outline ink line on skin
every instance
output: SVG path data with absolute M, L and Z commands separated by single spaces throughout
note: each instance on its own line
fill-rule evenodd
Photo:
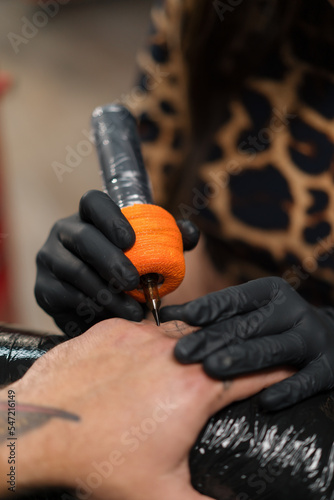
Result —
M 163 330 L 165 335 L 169 337 L 178 339 L 190 334 L 193 333 L 198 330 L 198 328 L 190 326 L 183 322 L 178 320 L 175 320 L 165 323 L 162 324 Z

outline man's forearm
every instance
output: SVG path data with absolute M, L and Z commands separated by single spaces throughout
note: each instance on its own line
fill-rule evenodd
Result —
M 53 431 L 49 428 L 45 429 L 45 426 L 52 426 L 52 420 L 79 422 L 80 416 L 56 408 L 20 402 L 16 398 L 16 387 L 14 383 L 0 392 L 0 493 L 2 498 L 10 494 L 23 493 L 25 489 L 36 488 L 43 485 L 43 476 L 38 459 L 42 457 L 41 450 L 45 450 L 47 446 L 48 434 Z M 24 437 L 35 430 L 33 446 L 29 446 L 29 441 Z M 32 463 L 38 472 L 38 482 L 30 470 Z M 20 394 L 20 400 L 24 399 L 24 395 Z

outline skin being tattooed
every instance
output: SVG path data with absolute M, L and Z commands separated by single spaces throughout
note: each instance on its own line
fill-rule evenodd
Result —
M 15 409 L 15 436 L 17 437 L 41 426 L 49 421 L 50 419 L 55 418 L 74 421 L 79 421 L 81 418 L 76 415 L 59 409 L 35 405 L 27 404 L 16 404 Z M 0 443 L 8 439 L 8 403 L 7 402 L 0 401 Z
M 158 327 L 150 321 L 135 323 L 120 319 L 111 319 L 99 323 L 82 335 L 56 346 L 37 360 L 21 379 L 0 391 L 0 436 L 2 440 L 0 448 L 0 498 L 12 498 L 16 495 L 29 495 L 33 491 L 51 487 L 73 491 L 75 497 L 103 500 L 118 498 L 125 500 L 169 500 L 176 497 L 185 500 L 209 500 L 208 496 L 203 495 L 194 490 L 190 482 L 189 453 L 198 435 L 208 419 L 220 409 L 280 381 L 291 373 L 285 370 L 254 374 L 234 380 L 228 391 L 222 383 L 207 376 L 200 364 L 185 367 L 174 358 L 176 340 L 194 329 L 181 323 L 166 323 Z

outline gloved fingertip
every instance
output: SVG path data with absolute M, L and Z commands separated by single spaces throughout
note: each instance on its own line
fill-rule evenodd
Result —
M 133 313 L 131 320 L 139 323 L 140 322 L 144 319 L 144 313 L 142 312 L 137 311 Z
M 123 291 L 131 291 L 137 288 L 138 288 L 140 282 L 140 278 L 139 274 L 135 268 L 134 267 L 132 272 L 132 268 L 129 273 L 125 276 L 124 277 L 121 289 Z
M 115 317 L 118 317 L 127 320 L 127 321 L 140 323 L 144 318 L 144 313 L 134 309 L 128 309 L 128 310 L 121 312 Z
M 258 402 L 260 409 L 269 412 L 278 411 L 288 407 L 292 405 L 287 399 L 285 394 L 280 391 L 268 389 L 262 392 L 258 397 Z
M 123 250 L 127 250 L 131 248 L 134 245 L 135 241 L 135 234 L 131 227 L 129 230 L 118 230 L 118 246 Z
M 166 306 L 160 309 L 160 316 L 161 322 L 165 322 L 174 320 L 178 319 L 179 320 L 183 320 L 182 316 L 180 306 Z
M 119 220 L 117 228 L 113 230 L 117 237 L 117 242 L 119 247 L 124 250 L 131 248 L 134 244 L 136 240 L 136 235 L 134 230 L 130 223 L 124 218 L 124 220 Z
M 231 372 L 230 368 L 232 367 L 233 363 L 233 358 L 227 354 L 225 355 L 217 354 L 209 356 L 204 360 L 203 367 L 205 372 L 211 377 L 220 379 L 226 377 L 234 376 L 236 374 Z
M 191 334 L 180 339 L 176 345 L 174 350 L 176 359 L 182 363 L 186 364 L 187 363 L 193 363 L 198 362 L 202 360 L 203 342 L 201 338 L 197 337 L 195 332 L 195 334 Z
M 189 359 L 187 351 L 188 350 L 184 350 L 183 347 L 176 344 L 175 348 L 174 349 L 174 353 L 176 360 L 183 364 L 190 364 L 192 363 Z
M 129 321 L 141 322 L 144 318 L 145 317 L 144 308 L 141 304 L 137 303 L 136 305 L 132 307 L 130 305 L 126 319 L 131 320 Z
M 200 237 L 200 232 L 198 227 L 194 223 L 189 220 L 178 220 L 176 221 L 182 235 L 183 247 L 184 251 L 189 251 L 196 247 Z

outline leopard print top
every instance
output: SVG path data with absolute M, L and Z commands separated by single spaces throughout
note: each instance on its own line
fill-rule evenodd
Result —
M 179 207 L 185 216 L 196 216 L 207 233 L 222 242 L 220 258 L 231 272 L 235 272 L 237 282 L 271 274 L 281 275 L 314 303 L 333 305 L 334 295 L 334 71 L 315 69 L 307 60 L 296 57 L 288 46 L 284 46 L 257 76 L 247 82 L 239 99 L 230 103 L 230 115 L 212 138 L 212 144 L 207 156 L 198 173 L 198 182 L 194 188 L 192 206 Z M 187 75 L 180 48 L 182 20 L 186 10 L 191 9 L 193 0 L 168 0 L 157 2 L 152 11 L 152 27 L 147 48 L 139 54 L 141 78 L 134 97 L 128 104 L 139 119 L 144 158 L 151 177 L 156 202 L 164 206 L 173 195 L 179 170 L 183 168 L 190 134 L 190 122 L 187 93 Z

